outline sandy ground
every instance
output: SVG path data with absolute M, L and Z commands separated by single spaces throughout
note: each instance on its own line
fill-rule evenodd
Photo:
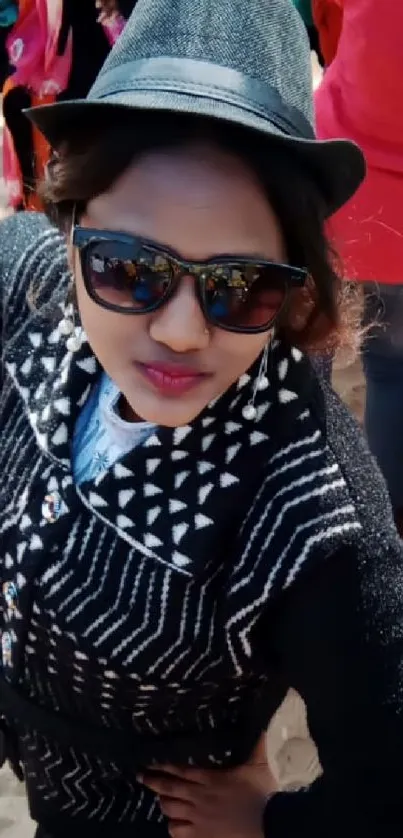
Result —
M 315 746 L 309 737 L 304 706 L 301 700 L 294 692 L 290 692 L 271 725 L 269 730 L 267 739 L 269 760 L 281 787 L 290 789 L 309 784 L 321 772 Z M 8 769 L 2 769 L 0 773 L 0 838 L 31 838 L 34 831 L 34 824 L 30 821 L 26 805 L 24 786 L 14 779 Z M 358 363 L 335 372 L 335 385 L 341 395 L 361 419 L 363 409 L 364 389 L 360 365 Z M 5 192 L 0 173 L 0 216 L 4 214 L 5 200 Z M 0 144 L 1 142 L 1 123 L 0 125 Z

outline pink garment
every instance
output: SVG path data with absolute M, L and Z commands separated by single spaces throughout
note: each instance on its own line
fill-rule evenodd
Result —
M 72 36 L 70 32 L 63 55 L 58 55 L 57 48 L 62 20 L 63 0 L 22 0 L 18 20 L 7 39 L 6 45 L 11 64 L 15 67 L 12 84 L 24 86 L 38 96 L 57 95 L 67 88 L 72 62 Z
M 57 49 L 62 20 L 63 0 L 20 0 L 18 19 L 7 39 L 6 45 L 10 61 L 15 70 L 7 82 L 3 91 L 4 95 L 13 87 L 22 86 L 32 93 L 32 103 L 36 105 L 50 102 L 67 87 L 72 63 L 72 34 L 69 33 L 64 53 L 58 56 Z M 11 133 L 5 127 L 3 141 L 3 176 L 7 187 L 10 206 L 17 207 L 23 202 L 24 194 L 19 163 Z
M 122 33 L 126 23 L 126 20 L 119 13 L 110 17 L 101 20 L 101 24 L 104 30 L 106 36 L 111 47 L 114 45 Z
M 387 283 L 403 283 L 403 32 L 403 2 L 399 0 L 345 0 L 342 30 L 336 55 L 315 95 L 317 135 L 320 139 L 349 138 L 361 146 L 367 159 L 368 171 L 366 179 L 355 195 L 331 220 L 330 231 L 345 264 L 347 275 L 362 280 L 374 280 Z

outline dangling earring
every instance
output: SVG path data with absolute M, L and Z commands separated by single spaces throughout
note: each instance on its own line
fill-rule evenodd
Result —
M 261 361 L 258 375 L 254 382 L 251 400 L 247 403 L 242 410 L 242 415 L 245 420 L 252 421 L 256 419 L 257 414 L 257 410 L 254 403 L 257 393 L 266 390 L 269 386 L 269 381 L 267 375 L 267 371 L 269 351 L 269 344 L 266 344 Z
M 69 302 L 62 308 L 63 316 L 58 325 L 58 329 L 60 336 L 67 338 L 66 343 L 66 347 L 68 351 L 74 353 L 80 350 L 84 341 L 84 336 L 82 328 L 75 325 L 74 314 L 74 306 L 73 302 Z
M 58 330 L 60 335 L 67 338 L 66 343 L 66 347 L 68 351 L 73 353 L 78 352 L 81 348 L 85 339 L 83 329 L 75 324 L 75 305 L 74 307 L 75 297 L 73 280 L 68 293 L 66 305 L 61 306 L 63 316 L 58 325 Z M 73 236 L 76 217 L 76 208 L 74 205 L 72 216 L 70 234 L 70 247 L 73 248 Z
M 61 337 L 67 337 L 71 335 L 74 331 L 73 310 L 72 304 L 69 304 L 62 308 L 63 316 L 58 325 L 58 330 Z

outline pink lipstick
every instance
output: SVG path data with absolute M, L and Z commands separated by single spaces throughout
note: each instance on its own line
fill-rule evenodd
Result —
M 198 385 L 208 376 L 204 373 L 201 373 L 193 368 L 184 366 L 165 363 L 138 363 L 136 365 L 145 378 L 160 392 L 169 395 L 181 395 Z

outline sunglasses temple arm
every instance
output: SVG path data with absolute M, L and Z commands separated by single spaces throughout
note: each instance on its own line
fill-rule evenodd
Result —
M 70 234 L 69 239 L 70 247 L 73 248 L 73 240 L 75 225 L 76 227 L 77 208 L 76 204 L 74 204 L 72 212 L 71 221 Z

